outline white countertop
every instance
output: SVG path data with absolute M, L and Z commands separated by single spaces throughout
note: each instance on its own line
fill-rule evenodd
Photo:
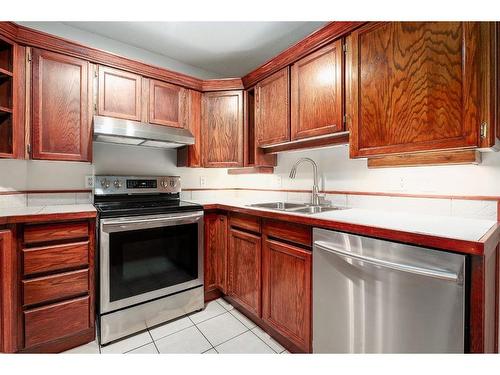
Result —
M 407 232 L 468 241 L 479 241 L 497 222 L 492 220 L 472 219 L 459 217 L 388 212 L 379 210 L 373 210 L 354 208 L 324 212 L 312 215 L 250 207 L 247 205 L 256 202 L 251 202 L 234 199 L 209 199 L 205 200 L 189 200 L 192 202 L 204 205 L 209 204 L 221 204 L 243 208 L 262 211 L 277 212 L 296 216 L 309 217 L 347 223 Z
M 0 208 L 0 217 L 19 216 L 35 215 L 58 214 L 67 213 L 90 212 L 96 212 L 95 207 L 91 204 L 75 204 L 73 205 L 55 205 L 35 206 L 13 207 L 4 208 Z

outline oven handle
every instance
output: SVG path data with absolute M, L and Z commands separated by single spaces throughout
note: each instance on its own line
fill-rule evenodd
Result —
M 113 231 L 120 231 L 136 229 L 147 228 L 153 228 L 161 226 L 165 224 L 171 225 L 176 222 L 182 223 L 187 221 L 189 222 L 193 222 L 197 219 L 204 217 L 202 213 L 195 213 L 197 214 L 179 215 L 171 216 L 154 218 L 150 218 L 130 220 L 111 221 L 103 222 L 102 226 L 103 230 L 106 229 L 110 229 Z M 109 232 L 109 230 L 104 231 Z

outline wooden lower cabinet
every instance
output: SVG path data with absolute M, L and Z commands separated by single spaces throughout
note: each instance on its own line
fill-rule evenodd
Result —
M 261 236 L 255 234 L 232 228 L 230 228 L 229 233 L 228 264 L 229 283 L 228 286 L 228 294 L 253 315 L 257 317 L 261 317 Z
M 227 289 L 227 218 L 226 214 L 210 213 L 205 215 L 205 240 L 204 285 L 205 293 L 217 290 L 225 293 Z
M 262 319 L 273 328 L 286 337 L 306 352 L 311 351 L 311 263 L 312 255 L 310 251 L 288 244 L 265 238 L 263 242 L 262 255 Z
M 61 352 L 87 343 L 95 339 L 95 266 L 94 257 L 95 235 L 95 218 L 87 217 L 65 221 L 65 216 L 61 215 L 53 222 L 9 224 L 5 229 L 0 226 L 0 352 L 50 353 Z

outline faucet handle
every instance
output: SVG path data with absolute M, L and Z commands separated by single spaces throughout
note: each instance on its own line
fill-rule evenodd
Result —
M 326 193 L 322 193 L 324 194 L 318 194 L 318 202 L 320 206 L 330 206 L 332 205 L 332 201 L 326 199 Z

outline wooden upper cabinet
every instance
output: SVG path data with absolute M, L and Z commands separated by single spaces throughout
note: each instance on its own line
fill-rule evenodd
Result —
M 39 49 L 33 49 L 32 56 L 32 153 L 33 159 L 83 161 L 91 161 L 91 115 L 92 111 L 91 106 L 92 101 L 91 76 L 88 62 L 80 59 Z
M 261 317 L 261 239 L 260 235 L 256 235 L 232 228 L 229 231 L 228 265 L 229 283 L 228 287 L 230 296 L 255 316 Z
M 188 90 L 176 85 L 171 84 L 164 82 L 151 79 L 149 89 L 149 122 L 155 124 L 176 127 L 185 127 L 187 105 L 187 100 Z
M 292 65 L 291 70 L 291 140 L 295 140 L 329 134 L 343 130 L 343 61 L 342 41 L 338 40 L 303 58 Z
M 255 87 L 256 98 L 255 109 L 255 122 L 257 142 L 257 146 L 268 145 L 290 141 L 290 106 L 289 93 L 290 89 L 289 80 L 289 68 L 286 67 L 260 82 Z
M 142 77 L 139 75 L 103 66 L 99 66 L 99 77 L 98 114 L 102 116 L 107 116 L 136 121 L 141 121 L 142 83 Z
M 479 62 L 480 23 L 464 22 L 391 22 L 370 24 L 352 32 L 352 107 L 350 115 L 351 125 L 351 157 L 363 157 L 390 154 L 473 147 L 478 145 L 480 121 Z
M 262 269 L 263 274 L 262 293 L 263 297 L 262 306 L 262 319 L 268 324 L 292 341 L 304 352 L 311 352 L 311 277 L 312 271 L 311 260 L 312 256 L 310 251 L 288 244 L 269 239 L 265 236 L 262 253 L 263 259 Z
M 238 167 L 243 165 L 243 95 L 242 91 L 223 91 L 221 92 L 211 92 L 203 94 L 202 105 L 202 145 L 203 167 Z

